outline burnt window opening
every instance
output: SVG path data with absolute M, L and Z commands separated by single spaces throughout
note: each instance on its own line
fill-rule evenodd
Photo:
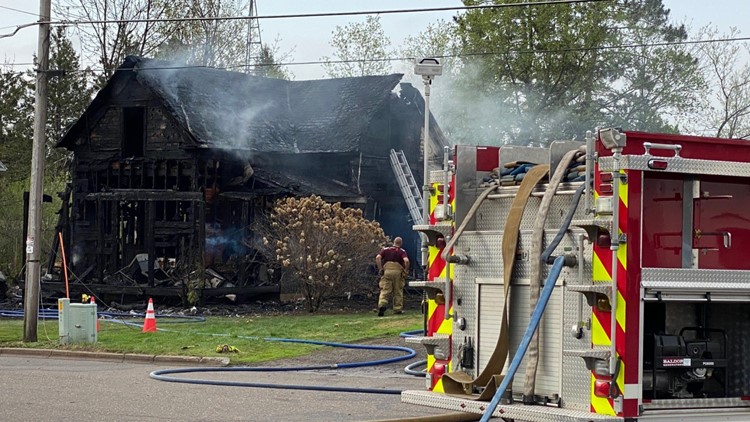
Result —
M 122 157 L 144 157 L 146 139 L 145 122 L 146 111 L 145 107 L 123 107 L 123 133 L 121 149 Z

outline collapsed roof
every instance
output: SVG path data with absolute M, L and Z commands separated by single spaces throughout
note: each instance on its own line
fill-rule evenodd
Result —
M 365 133 L 376 113 L 393 94 L 393 90 L 402 78 L 402 74 L 303 81 L 291 81 L 252 76 L 248 74 L 204 67 L 176 67 L 165 62 L 130 56 L 118 69 L 111 81 L 99 92 L 86 111 L 85 118 L 79 119 L 56 145 L 72 149 L 77 134 L 92 123 L 91 115 L 103 106 L 118 84 L 112 80 L 131 77 L 157 94 L 171 114 L 194 140 L 197 146 L 271 153 L 350 152 L 358 149 L 360 139 Z

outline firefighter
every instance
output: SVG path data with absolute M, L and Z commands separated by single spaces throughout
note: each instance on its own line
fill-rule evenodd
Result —
M 393 309 L 396 314 L 401 314 L 403 311 L 403 291 L 405 282 L 405 278 L 409 268 L 409 261 L 408 256 L 405 250 L 401 248 L 403 242 L 401 237 L 396 237 L 393 242 L 393 246 L 387 247 L 382 249 L 375 258 L 378 270 L 381 277 L 379 282 L 380 292 L 378 304 L 378 316 L 382 317 L 384 314 L 389 302 L 391 294 L 393 294 Z

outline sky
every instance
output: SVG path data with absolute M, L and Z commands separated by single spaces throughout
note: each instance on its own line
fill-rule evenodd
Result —
M 337 25 L 343 26 L 352 21 L 364 21 L 364 16 L 334 17 L 260 20 L 261 39 L 266 42 L 279 38 L 278 46 L 281 52 L 292 52 L 289 61 L 317 61 L 323 56 L 332 56 L 333 52 L 329 44 L 332 32 Z M 458 0 L 257 0 L 258 16 L 288 14 L 355 11 L 363 11 L 458 6 L 463 4 Z M 687 23 L 692 27 L 699 27 L 709 24 L 717 25 L 720 32 L 726 32 L 733 26 L 738 28 L 744 36 L 750 35 L 750 26 L 747 19 L 750 14 L 750 0 L 662 0 L 667 8 L 671 9 L 674 21 Z M 418 34 L 430 23 L 442 19 L 450 19 L 456 11 L 381 15 L 381 21 L 386 35 L 390 37 L 393 47 L 398 48 L 406 37 Z M 0 39 L 0 63 L 30 63 L 37 46 L 37 28 L 30 27 L 21 30 L 13 37 Z M 16 26 L 37 21 L 39 0 L 0 0 L 0 6 L 21 10 L 25 13 L 0 8 L 0 35 L 12 32 Z M 325 76 L 323 69 L 318 65 L 289 66 L 296 79 L 317 79 Z

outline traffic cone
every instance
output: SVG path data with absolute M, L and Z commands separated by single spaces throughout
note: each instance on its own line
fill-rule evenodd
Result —
M 97 311 L 96 320 L 96 329 L 98 333 L 100 330 L 100 322 L 98 317 L 98 313 Z M 96 297 L 92 296 L 90 298 L 90 303 L 92 304 L 96 304 L 95 298 Z
M 155 332 L 157 331 L 155 315 L 152 298 L 149 298 L 148 306 L 143 326 L 142 332 Z

